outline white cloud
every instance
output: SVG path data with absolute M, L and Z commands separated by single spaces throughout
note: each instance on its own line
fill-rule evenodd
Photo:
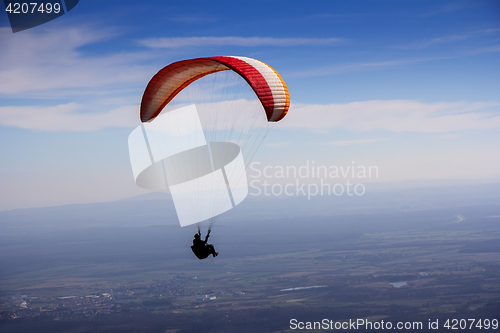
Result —
M 91 112 L 81 113 L 82 106 L 75 103 L 69 103 L 51 107 L 29 106 L 8 106 L 0 107 L 0 125 L 33 130 L 56 131 L 91 131 L 111 127 L 135 127 L 140 123 L 138 113 L 139 106 L 125 106 L 117 108 L 107 112 L 99 113 Z
M 281 122 L 280 127 L 314 129 L 344 129 L 358 132 L 376 130 L 385 130 L 395 132 L 411 131 L 416 132 L 435 133 L 467 130 L 500 129 L 500 113 L 498 109 L 500 103 L 475 103 L 459 102 L 451 103 L 445 102 L 429 103 L 407 100 L 393 100 L 385 101 L 373 100 L 375 101 L 357 102 L 342 104 L 318 105 L 293 105 L 285 118 Z M 496 107 L 496 111 L 489 111 L 485 109 Z
M 375 100 L 363 102 L 355 102 L 344 104 L 316 105 L 293 105 L 285 118 L 276 125 L 278 128 L 303 129 L 318 131 L 327 131 L 333 129 L 342 129 L 355 132 L 363 132 L 379 130 L 398 132 L 442 133 L 467 130 L 500 129 L 500 103 L 487 103 L 479 102 L 473 103 L 459 102 L 451 103 L 447 102 L 429 103 L 407 100 L 393 100 L 383 101 Z M 49 131 L 89 131 L 112 127 L 136 127 L 139 123 L 139 105 L 126 105 L 103 112 L 88 112 L 89 106 L 83 106 L 76 103 L 69 103 L 51 107 L 43 106 L 8 106 L 0 107 L 0 125 L 6 126 Z M 203 103 L 197 105 L 203 123 L 211 129 L 224 130 L 228 127 L 227 122 L 231 122 L 233 130 L 248 128 L 243 124 L 249 118 L 259 117 L 258 121 L 254 120 L 254 127 L 264 127 L 268 125 L 261 107 L 257 100 L 238 100 L 209 104 Z M 373 143 L 384 139 L 368 139 L 332 141 L 326 144 L 338 146 L 356 145 Z M 233 109 L 243 109 L 243 104 L 249 117 L 236 117 Z M 211 123 L 217 118 L 210 115 L 215 111 L 225 122 Z M 267 144 L 272 147 L 284 146 L 286 142 Z
M 289 142 L 277 142 L 273 143 L 269 143 L 265 145 L 273 148 L 280 148 L 288 145 L 289 144 L 291 143 Z
M 177 37 L 155 38 L 151 38 L 140 40 L 139 43 L 150 48 L 178 48 L 187 47 L 226 46 L 244 46 L 248 47 L 267 46 L 311 46 L 332 45 L 339 44 L 345 40 L 341 38 L 282 38 L 260 37 L 245 37 L 229 36 L 227 37 Z
M 85 28 L 68 28 L 55 31 L 45 31 L 41 33 L 29 30 L 19 34 L 5 33 L 5 28 L 0 28 L 0 45 L 2 45 L 2 61 L 0 65 L 0 95 L 11 97 L 39 97 L 44 98 L 79 95 L 90 91 L 94 94 L 105 94 L 146 82 L 155 71 L 138 64 L 138 60 L 148 58 L 145 53 L 121 53 L 87 56 L 81 51 L 81 47 L 104 41 L 113 37 L 114 33 L 102 29 L 98 30 L 84 27 Z
M 373 138 L 371 139 L 367 139 L 347 140 L 339 140 L 327 142 L 326 144 L 334 146 L 344 146 L 361 145 L 373 143 L 382 141 L 385 139 L 381 138 Z
M 454 2 L 447 3 L 443 5 L 440 4 L 431 10 L 421 15 L 422 16 L 427 17 L 425 16 L 430 16 L 446 14 L 456 11 L 459 11 L 469 9 L 473 7 L 474 7 L 474 2 L 467 2 L 463 1 L 463 2 L 456 1 Z
M 500 29 L 486 29 L 482 30 L 469 32 L 464 33 L 437 37 L 406 45 L 399 46 L 396 48 L 405 49 L 414 49 L 423 48 L 435 45 L 446 44 L 454 43 L 474 38 L 476 39 L 485 36 L 491 35 L 498 36 Z
M 438 44 L 442 44 L 451 43 L 464 40 L 465 40 L 471 37 L 467 34 L 464 34 L 460 35 L 454 35 L 439 37 L 428 40 L 421 42 L 405 46 L 400 47 L 406 49 L 418 48 L 422 48 L 433 45 Z
M 370 71 L 390 69 L 412 64 L 446 60 L 461 58 L 479 54 L 496 53 L 500 52 L 500 45 L 491 45 L 486 47 L 468 48 L 464 51 L 449 53 L 433 57 L 425 56 L 404 58 L 381 61 L 372 61 L 326 65 L 310 69 L 288 72 L 287 77 L 310 77 L 330 75 L 345 73 Z M 426 46 L 439 43 L 443 43 L 446 38 L 450 40 L 455 39 L 459 40 L 462 36 L 450 36 L 434 40 L 405 46 L 398 46 L 395 48 L 406 49 L 423 48 Z
M 175 13 L 178 14 L 172 17 L 167 17 L 166 20 L 183 23 L 184 24 L 203 24 L 215 22 L 218 20 L 215 17 L 204 14 L 198 14 L 200 13 L 195 14 L 193 13 L 186 15 L 179 15 L 179 13 Z
M 335 65 L 328 65 L 317 68 L 298 71 L 288 73 L 288 77 L 303 77 L 320 76 L 352 72 L 367 71 L 380 70 L 402 66 L 415 63 L 442 60 L 453 58 L 451 57 L 417 57 L 415 58 L 408 58 L 374 62 L 366 62 L 350 63 Z

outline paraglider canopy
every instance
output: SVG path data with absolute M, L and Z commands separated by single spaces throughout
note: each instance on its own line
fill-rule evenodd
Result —
M 275 122 L 281 120 L 286 114 L 290 105 L 288 91 L 284 82 L 278 73 L 268 65 L 260 61 L 245 57 L 219 56 L 178 61 L 163 68 L 151 79 L 143 95 L 140 114 L 142 122 L 151 122 L 177 94 L 193 82 L 209 74 L 227 70 L 232 70 L 240 75 L 252 88 L 261 102 L 266 114 L 268 121 Z

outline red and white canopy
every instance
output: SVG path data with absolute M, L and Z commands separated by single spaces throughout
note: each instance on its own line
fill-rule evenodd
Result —
M 252 88 L 261 102 L 266 113 L 268 121 L 277 122 L 285 116 L 289 107 L 289 94 L 284 81 L 275 70 L 266 64 L 258 60 L 245 57 L 225 56 L 199 58 L 179 61 L 171 64 L 160 70 L 149 82 L 143 95 L 140 114 L 142 122 L 149 122 L 159 115 L 162 109 L 183 89 L 196 80 L 210 74 L 226 70 L 232 70 L 240 75 Z

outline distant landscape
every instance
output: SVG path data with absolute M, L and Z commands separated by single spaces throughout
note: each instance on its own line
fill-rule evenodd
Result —
M 402 329 L 402 332 L 430 332 L 428 322 L 438 320 L 442 332 L 447 319 L 475 319 L 468 331 L 494 331 L 493 322 L 500 318 L 500 184 L 462 185 L 398 189 L 369 188 L 364 197 L 316 197 L 309 200 L 304 197 L 249 197 L 242 205 L 220 217 L 214 226 L 210 241 L 220 253 L 219 257 L 201 261 L 195 258 L 189 247 L 197 227 L 179 228 L 171 201 L 167 194 L 153 194 L 107 203 L 63 206 L 0 212 L 0 331 L 6 332 L 167 332 L 206 332 L 293 332 L 290 322 L 320 322 L 324 319 L 341 322 L 360 319 L 374 323 L 387 322 L 422 323 L 422 328 Z M 325 328 L 311 328 L 307 332 L 321 332 Z M 362 326 L 359 330 L 370 331 L 369 327 Z

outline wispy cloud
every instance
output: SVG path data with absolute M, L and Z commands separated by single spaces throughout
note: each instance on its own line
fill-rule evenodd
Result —
M 121 89 L 128 88 L 138 82 L 146 82 L 155 69 L 148 70 L 147 66 L 139 65 L 140 61 L 150 57 L 145 53 L 126 53 L 104 54 L 89 56 L 80 51 L 82 47 L 107 40 L 115 36 L 115 32 L 84 27 L 78 28 L 68 28 L 42 34 L 29 30 L 21 34 L 3 33 L 7 28 L 0 28 L 0 45 L 2 45 L 2 61 L 0 65 L 0 95 L 11 97 L 35 97 L 48 98 L 65 94 L 75 93 L 81 95 L 81 89 L 91 90 L 95 95 L 101 95 Z
M 455 1 L 453 2 L 447 3 L 443 5 L 439 5 L 434 8 L 431 10 L 421 15 L 425 17 L 430 16 L 446 14 L 457 11 L 468 9 L 474 6 L 474 2 L 468 1 Z
M 373 100 L 375 101 L 357 102 L 342 104 L 292 106 L 287 116 L 282 121 L 280 127 L 314 129 L 344 129 L 357 132 L 377 130 L 384 130 L 394 132 L 403 132 L 408 131 L 430 133 L 440 133 L 467 130 L 500 129 L 500 102 L 484 103 L 480 102 L 472 103 L 463 102 L 449 103 L 445 102 L 433 103 L 426 103 L 408 100 L 391 100 L 385 101 Z
M 456 131 L 473 130 L 500 129 L 500 102 L 478 103 L 455 102 L 426 103 L 408 100 L 391 100 L 385 101 L 373 100 L 375 101 L 356 102 L 344 104 L 316 105 L 293 105 L 287 115 L 278 125 L 283 129 L 304 129 L 316 131 L 326 131 L 334 129 L 342 129 L 355 132 L 365 132 L 379 130 L 395 132 L 447 133 Z M 89 107 L 74 103 L 68 103 L 51 107 L 23 106 L 8 106 L 0 107 L 0 125 L 34 130 L 55 131 L 90 131 L 113 127 L 126 127 L 133 128 L 139 124 L 138 113 L 139 105 L 131 105 L 114 108 L 105 112 L 88 112 Z M 331 141 L 325 144 L 341 146 L 369 144 L 384 140 L 383 138 Z M 269 143 L 270 147 L 284 147 L 288 142 Z M 226 109 L 219 104 L 218 111 L 232 113 L 234 109 Z M 226 104 L 236 106 L 234 101 Z M 208 106 L 201 104 L 200 108 Z
M 417 49 L 424 48 L 436 45 L 455 43 L 473 38 L 477 38 L 485 36 L 489 36 L 493 35 L 497 37 L 500 32 L 500 29 L 487 29 L 483 30 L 475 31 L 459 34 L 452 35 L 442 36 L 404 45 L 397 46 L 396 48 L 403 49 Z
M 397 47 L 399 48 L 404 49 L 411 49 L 428 47 L 429 46 L 439 44 L 451 43 L 464 40 L 465 40 L 471 37 L 467 34 L 464 34 L 460 35 L 456 35 L 444 36 L 430 39 L 420 42 L 402 46 Z
M 369 144 L 382 141 L 385 139 L 383 138 L 374 138 L 370 139 L 366 139 L 348 140 L 338 140 L 334 141 L 326 142 L 327 145 L 338 146 L 347 146 L 360 145 Z
M 500 52 L 500 45 L 492 45 L 490 46 L 468 49 L 465 51 L 451 53 L 447 55 L 430 57 L 417 57 L 405 58 L 382 61 L 374 61 L 328 65 L 315 68 L 292 72 L 287 73 L 289 77 L 309 77 L 331 75 L 343 73 L 382 70 L 399 67 L 416 63 L 446 60 L 466 57 L 478 54 L 495 53 Z
M 317 68 L 310 69 L 293 72 L 289 72 L 287 76 L 290 77 L 305 77 L 318 76 L 331 75 L 349 72 L 369 71 L 380 70 L 402 66 L 415 63 L 430 61 L 434 61 L 448 59 L 452 57 L 419 57 L 415 58 L 408 58 L 391 60 L 374 62 L 363 62 L 332 65 L 328 65 Z
M 127 106 L 121 107 L 105 112 L 82 112 L 82 106 L 76 103 L 69 103 L 48 107 L 26 106 L 8 106 L 0 107 L 0 126 L 6 126 L 32 130 L 53 131 L 92 131 L 112 127 L 132 127 L 136 126 L 140 123 L 138 115 L 138 106 Z
M 500 45 L 492 45 L 494 46 L 485 47 L 478 49 L 469 51 L 469 55 L 479 54 L 492 53 L 496 53 L 500 52 Z
M 278 148 L 286 146 L 291 143 L 289 142 L 278 142 L 274 143 L 270 143 L 266 144 L 266 146 L 274 148 Z
M 286 47 L 291 46 L 313 46 L 336 45 L 346 41 L 341 38 L 283 38 L 261 37 L 247 37 L 229 36 L 227 37 L 175 37 L 153 38 L 144 39 L 139 41 L 140 44 L 151 48 L 171 48 L 194 47 L 221 46 L 243 46 L 247 47 L 270 46 Z
M 180 15 L 172 17 L 167 17 L 166 20 L 177 22 L 185 24 L 204 24 L 210 22 L 216 22 L 217 20 L 215 17 L 204 14 L 191 14 L 189 15 Z

